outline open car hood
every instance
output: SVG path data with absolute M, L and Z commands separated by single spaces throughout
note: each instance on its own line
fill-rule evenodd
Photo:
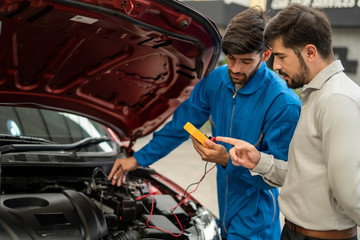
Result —
M 196 83 L 216 66 L 220 51 L 220 34 L 212 22 L 202 14 L 175 0 L 52 0 L 0 0 L 1 27 L 0 44 L 0 104 L 7 104 L 59 110 L 79 114 L 100 122 L 112 128 L 124 139 L 141 137 L 152 132 L 170 116 L 178 105 L 187 99 Z

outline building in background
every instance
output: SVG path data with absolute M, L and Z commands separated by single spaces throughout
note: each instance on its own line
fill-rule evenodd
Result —
M 241 12 L 250 6 L 247 4 L 248 0 L 183 0 L 183 2 L 198 10 L 212 19 L 212 20 L 218 27 L 221 33 L 222 33 L 230 21 L 237 13 Z
M 296 2 L 316 8 L 322 8 L 328 16 L 331 22 L 333 30 L 333 49 L 336 59 L 340 59 L 344 65 L 345 71 L 356 83 L 360 85 L 360 53 L 360 22 L 360 0 L 191 0 L 182 0 L 188 4 L 211 18 L 218 27 L 221 33 L 222 33 L 232 18 L 238 13 L 249 7 L 258 5 L 263 9 L 267 11 L 270 16 L 274 16 L 277 12 L 292 2 Z

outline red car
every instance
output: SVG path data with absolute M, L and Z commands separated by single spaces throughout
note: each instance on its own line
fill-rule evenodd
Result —
M 136 140 L 151 133 L 169 117 L 178 105 L 188 98 L 195 84 L 216 66 L 221 50 L 220 34 L 212 21 L 202 14 L 178 1 L 171 0 L 0 0 L 1 31 L 0 36 L 0 188 L 0 239 L 75 239 L 120 239 L 221 239 L 215 216 L 190 196 L 184 199 L 185 190 L 150 168 L 140 168 L 127 174 L 124 184 L 120 187 L 112 186 L 107 178 L 115 159 L 133 154 L 132 147 Z

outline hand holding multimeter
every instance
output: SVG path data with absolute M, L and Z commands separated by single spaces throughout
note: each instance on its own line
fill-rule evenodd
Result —
M 184 129 L 192 136 L 203 145 L 203 146 L 208 147 L 205 142 L 206 139 L 216 142 L 215 137 L 209 137 L 204 134 L 195 127 L 189 122 L 188 122 L 184 125 Z
M 209 137 L 204 134 L 201 132 L 190 123 L 189 122 L 185 124 L 184 129 L 190 133 L 197 141 L 201 143 L 201 145 L 205 146 L 207 149 L 201 149 L 197 147 L 194 144 L 194 146 L 196 150 L 200 155 L 202 159 L 202 160 L 219 164 L 225 167 L 227 166 L 229 160 L 229 156 L 228 152 L 224 146 L 220 144 L 213 144 L 210 149 L 210 147 L 206 145 L 205 140 L 207 139 L 216 143 L 217 143 L 216 138 L 214 137 Z

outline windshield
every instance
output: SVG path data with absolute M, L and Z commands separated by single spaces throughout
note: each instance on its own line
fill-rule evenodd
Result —
M 95 138 L 106 137 L 110 138 L 105 126 L 87 118 L 72 114 L 54 111 L 22 107 L 14 107 L 0 106 L 0 134 L 4 135 L 40 138 L 59 144 L 70 144 L 90 137 Z M 86 147 L 84 151 L 96 151 L 111 152 L 113 149 L 111 142 L 107 141 L 108 142 L 103 142 Z

